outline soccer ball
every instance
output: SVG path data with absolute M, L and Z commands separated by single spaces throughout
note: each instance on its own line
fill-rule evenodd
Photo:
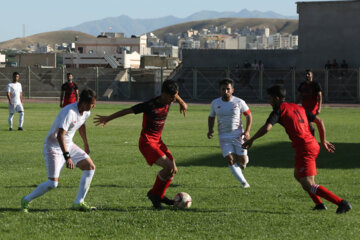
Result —
M 192 204 L 192 199 L 190 195 L 188 193 L 184 192 L 181 192 L 177 194 L 176 195 L 174 198 L 174 205 L 181 208 L 190 208 Z

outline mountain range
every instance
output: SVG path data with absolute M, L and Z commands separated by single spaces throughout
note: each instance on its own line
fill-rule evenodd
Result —
M 264 12 L 258 11 L 251 11 L 244 9 L 238 12 L 226 11 L 227 12 L 207 11 L 201 11 L 184 18 L 180 18 L 172 16 L 167 16 L 158 18 L 146 19 L 134 19 L 126 15 L 122 15 L 118 17 L 111 17 L 99 20 L 85 22 L 75 26 L 66 28 L 61 30 L 68 30 L 79 31 L 93 35 L 98 35 L 102 32 L 121 32 L 125 33 L 125 36 L 138 35 L 169 26 L 182 23 L 208 19 L 231 18 L 256 18 L 287 19 L 297 19 L 297 16 L 284 16 L 271 11 Z

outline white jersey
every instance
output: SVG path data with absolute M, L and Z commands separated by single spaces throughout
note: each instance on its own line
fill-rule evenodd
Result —
M 19 82 L 13 83 L 14 82 L 7 84 L 6 92 L 9 93 L 10 93 L 10 95 L 12 102 L 14 105 L 21 104 L 20 94 L 22 93 L 22 87 L 20 83 Z
M 90 111 L 84 111 L 81 116 L 78 110 L 78 102 L 65 106 L 60 112 L 59 112 L 54 122 L 45 139 L 44 144 L 44 149 L 51 149 L 56 148 L 61 149 L 57 139 L 57 134 L 60 127 L 66 131 L 65 138 L 65 143 L 67 148 L 69 149 L 72 143 L 72 139 L 76 132 L 86 121 L 90 115 Z
M 245 102 L 241 99 L 237 97 L 233 96 L 230 101 L 223 101 L 221 97 L 212 101 L 209 117 L 213 117 L 217 116 L 218 130 L 219 138 L 221 139 L 232 138 L 236 138 L 241 136 L 243 132 L 243 127 L 241 118 L 241 114 L 249 111 L 249 108 Z

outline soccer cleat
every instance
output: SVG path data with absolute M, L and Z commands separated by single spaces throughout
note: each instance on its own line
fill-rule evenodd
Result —
M 84 202 L 77 204 L 75 203 L 73 204 L 72 209 L 74 210 L 87 212 L 96 210 L 96 207 L 89 206 L 86 202 Z
M 23 129 L 24 128 L 20 127 L 19 126 L 18 131 L 23 131 Z
M 245 188 L 250 188 L 250 185 L 246 182 L 242 184 L 242 187 Z
M 246 164 L 242 165 L 240 163 L 239 168 L 240 166 L 241 170 L 244 170 L 246 168 Z
M 338 206 L 338 208 L 336 212 L 338 214 L 340 214 L 345 213 L 352 209 L 352 208 L 351 204 L 344 200 L 342 200 Z
M 160 200 L 161 202 L 162 203 L 163 203 L 167 205 L 174 205 L 174 200 L 172 200 L 168 198 L 165 196 Z
M 324 203 L 319 203 L 321 204 L 317 204 L 313 209 L 314 210 L 327 210 L 327 208 Z
M 14 129 L 10 128 L 9 127 L 9 131 L 12 131 Z
M 151 201 L 153 205 L 154 208 L 158 210 L 162 210 L 163 208 L 161 204 L 161 198 L 158 196 L 152 194 L 150 189 L 147 194 L 147 196 Z
M 30 204 L 31 203 L 24 199 L 26 198 L 24 196 L 21 200 L 21 209 L 24 213 L 28 213 L 28 209 Z

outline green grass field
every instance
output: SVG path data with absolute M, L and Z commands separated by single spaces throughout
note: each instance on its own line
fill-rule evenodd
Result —
M 209 106 L 190 105 L 186 119 L 179 114 L 177 104 L 171 108 L 163 134 L 163 139 L 174 155 L 179 171 L 167 193 L 170 198 L 180 191 L 188 192 L 193 198 L 193 207 L 187 210 L 168 208 L 162 211 L 154 211 L 145 195 L 152 186 L 159 167 L 148 167 L 137 146 L 142 120 L 142 115 L 129 115 L 111 122 L 104 128 L 94 126 L 91 121 L 96 114 L 111 114 L 130 105 L 98 104 L 87 124 L 87 133 L 92 156 L 97 168 L 91 187 L 86 199 L 90 204 L 98 207 L 97 211 L 88 213 L 76 212 L 70 209 L 76 195 L 81 174 L 80 170 L 63 169 L 58 188 L 33 201 L 28 215 L 20 212 L 20 199 L 29 193 L 39 184 L 47 179 L 42 152 L 43 141 L 59 109 L 56 103 L 29 103 L 25 105 L 25 131 L 8 132 L 7 121 L 8 114 L 7 103 L 1 102 L 0 110 L 0 239 L 328 239 L 359 239 L 360 233 L 360 137 L 360 108 L 324 108 L 321 116 L 325 122 L 327 130 L 327 139 L 335 144 L 337 151 L 332 155 L 322 150 L 318 159 L 318 171 L 317 182 L 350 202 L 354 209 L 343 215 L 335 215 L 337 206 L 325 201 L 329 211 L 315 212 L 311 210 L 314 204 L 293 177 L 293 159 L 294 153 L 284 129 L 279 125 L 274 126 L 270 133 L 255 142 L 249 153 L 250 162 L 244 173 L 250 185 L 251 189 L 241 189 L 222 157 L 216 136 L 211 141 L 206 138 Z M 271 111 L 271 107 L 254 107 L 250 105 L 254 119 L 252 134 L 263 124 Z M 74 141 L 83 146 L 78 133 Z M 14 119 L 14 128 L 17 129 L 18 113 Z

